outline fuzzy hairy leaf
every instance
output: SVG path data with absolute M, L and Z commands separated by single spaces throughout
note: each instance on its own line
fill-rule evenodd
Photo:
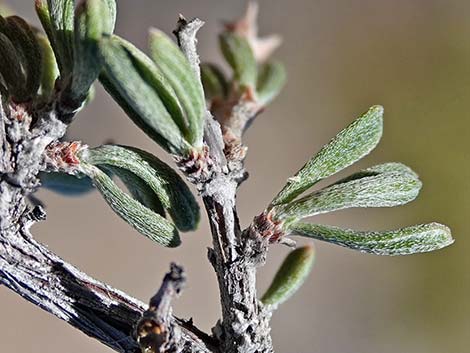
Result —
M 65 77 L 73 71 L 73 60 L 74 54 L 73 50 L 74 44 L 73 34 L 74 28 L 74 22 L 75 0 L 47 0 L 47 10 L 45 4 L 46 1 L 36 0 L 36 8 L 42 23 L 47 33 L 52 35 L 51 42 L 55 52 L 59 68 L 62 76 Z M 45 27 L 50 25 L 50 30 Z
M 100 166 L 109 166 L 113 167 L 112 172 L 124 180 L 128 186 L 133 183 L 130 179 L 133 175 L 136 180 L 136 185 L 140 180 L 146 183 L 153 192 L 153 196 L 159 199 L 166 212 L 167 211 L 180 231 L 187 231 L 196 229 L 199 221 L 199 207 L 193 195 L 186 184 L 174 170 L 154 156 L 144 151 L 132 147 L 113 145 L 105 145 L 96 148 L 90 149 L 83 155 L 82 159 L 88 163 Z M 128 172 L 133 173 L 130 176 Z M 124 173 L 120 172 L 124 169 Z
M 318 191 L 316 191 L 300 199 L 287 204 L 278 205 L 274 207 L 276 217 L 283 220 L 288 219 L 298 219 L 329 212 L 348 208 L 363 207 L 392 207 L 408 203 L 416 198 L 420 190 L 422 184 L 414 175 L 397 172 L 387 172 L 374 175 L 337 183 Z
M 100 48 L 104 63 L 104 70 L 100 76 L 100 80 L 104 87 L 113 97 L 116 101 L 126 112 L 133 121 L 149 136 L 169 152 L 178 155 L 184 155 L 190 150 L 191 146 L 184 138 L 178 126 L 174 121 L 161 100 L 148 78 L 143 75 L 139 67 L 137 66 L 132 54 L 122 45 L 120 40 L 115 38 L 103 39 L 100 44 Z
M 137 68 L 140 70 L 141 74 L 155 90 L 161 99 L 162 102 L 179 128 L 186 140 L 189 140 L 189 128 L 185 114 L 186 114 L 173 88 L 166 78 L 164 74 L 161 70 L 147 55 L 137 48 L 131 43 L 115 35 L 114 39 L 120 43 L 125 48 L 129 51 Z
M 259 71 L 257 82 L 257 101 L 262 105 L 266 105 L 272 101 L 280 92 L 284 85 L 286 81 L 286 72 L 284 67 L 285 66 L 278 62 L 272 61 L 262 65 Z
M 9 94 L 13 96 L 16 100 L 23 101 L 27 99 L 27 94 L 25 90 L 26 80 L 25 76 L 23 74 L 21 64 L 21 60 L 16 50 L 14 45 L 8 37 L 2 33 L 0 33 L 0 72 Z
M 178 232 L 174 224 L 133 198 L 119 188 L 106 173 L 96 167 L 82 163 L 83 172 L 89 176 L 93 181 L 93 183 L 100 192 L 105 200 L 112 209 L 118 215 L 140 233 L 152 240 L 164 246 L 173 247 L 180 245 L 180 240 Z
M 25 100 L 30 100 L 37 92 L 40 85 L 42 73 L 42 55 L 41 48 L 33 31 L 29 24 L 21 18 L 17 16 L 11 16 L 6 19 L 6 34 L 14 44 L 21 59 L 21 62 L 26 80 L 24 89 L 26 94 Z
M 226 60 L 233 70 L 234 74 L 234 81 L 238 83 L 243 87 L 250 87 L 254 89 L 256 88 L 257 78 L 257 64 L 251 47 L 247 39 L 231 32 L 225 32 L 219 36 L 219 41 L 221 50 Z
M 192 68 L 189 62 L 180 49 L 166 34 L 156 29 L 150 29 L 149 42 L 151 57 L 163 73 L 176 94 L 181 105 L 185 112 L 189 129 L 189 141 L 191 145 L 197 148 L 202 147 L 203 139 L 203 129 L 205 106 L 205 99 L 202 85 Z
M 119 177 L 119 178 L 125 185 L 132 197 L 144 205 L 160 215 L 164 217 L 166 213 L 164 208 L 162 204 L 150 186 L 143 180 L 139 178 L 133 173 L 123 168 L 113 167 L 109 165 L 100 165 L 101 169 L 109 172 L 110 175 L 114 174 Z
M 270 286 L 261 299 L 262 303 L 266 305 L 278 306 L 290 298 L 303 284 L 311 271 L 314 261 L 314 249 L 312 245 L 309 245 L 293 250 L 286 258 L 277 272 Z
M 116 9 L 111 6 L 114 2 L 99 0 L 86 0 L 80 4 L 76 11 L 74 27 L 74 57 L 72 83 L 70 89 L 70 93 L 72 101 L 84 102 L 91 86 L 98 76 L 102 68 L 102 62 L 99 50 L 99 41 L 105 35 L 111 35 L 114 25 Z
M 207 100 L 211 100 L 215 97 L 225 97 L 228 92 L 228 83 L 221 69 L 217 66 L 213 64 L 209 63 L 204 63 L 200 65 L 201 75 L 201 80 L 204 88 L 204 92 Z
M 406 255 L 437 250 L 447 246 L 453 243 L 450 229 L 442 224 L 436 223 L 424 224 L 412 226 L 396 230 L 379 232 L 365 231 L 358 231 L 330 226 L 302 223 L 297 223 L 290 226 L 290 230 L 293 235 L 298 235 L 316 239 L 332 243 L 363 252 L 379 255 Z
M 383 108 L 380 106 L 373 106 L 368 111 L 337 135 L 297 172 L 295 176 L 290 178 L 285 186 L 272 202 L 272 205 L 276 205 L 290 202 L 306 190 L 321 180 L 338 172 L 354 163 L 372 151 L 378 143 L 382 135 L 383 121 Z

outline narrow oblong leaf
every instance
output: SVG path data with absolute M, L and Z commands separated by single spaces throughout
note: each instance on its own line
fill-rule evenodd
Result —
M 110 174 L 114 174 L 118 176 L 125 185 L 132 197 L 144 205 L 160 215 L 164 217 L 166 213 L 160 200 L 156 197 L 155 192 L 151 189 L 149 185 L 145 183 L 142 179 L 138 178 L 135 174 L 122 168 L 113 167 L 109 165 L 99 167 L 105 171 L 109 171 Z
M 35 34 L 28 23 L 18 16 L 11 16 L 6 18 L 7 26 L 7 34 L 14 44 L 21 59 L 26 80 L 25 85 L 25 91 L 27 95 L 26 100 L 32 98 L 37 92 L 40 85 L 42 73 L 42 51 Z
M 113 18 L 115 14 L 103 0 L 87 0 L 82 2 L 76 11 L 74 26 L 74 57 L 72 81 L 68 98 L 79 104 L 85 100 L 91 86 L 98 76 L 102 67 L 101 57 L 99 51 L 99 42 L 103 35 L 109 35 L 114 27 Z
M 392 207 L 408 203 L 416 198 L 422 185 L 419 179 L 409 174 L 405 174 L 394 172 L 388 172 L 334 184 L 321 190 L 312 193 L 300 199 L 287 204 L 278 205 L 274 207 L 276 217 L 283 220 L 290 219 L 299 219 L 311 216 L 343 209 L 361 207 Z
M 181 105 L 175 92 L 163 73 L 157 65 L 144 53 L 137 48 L 131 43 L 117 36 L 113 38 L 120 43 L 130 54 L 136 67 L 140 72 L 142 76 L 146 78 L 147 82 L 154 88 L 163 103 L 185 138 L 189 140 L 189 129 L 185 114 L 186 114 Z
M 174 224 L 170 222 L 160 215 L 142 204 L 121 190 L 106 173 L 96 167 L 82 163 L 83 172 L 89 176 L 93 181 L 93 183 L 100 192 L 105 200 L 115 213 L 140 233 L 150 239 L 164 246 L 173 247 L 180 245 L 180 240 L 178 232 Z
M 401 163 L 392 162 L 376 165 L 360 171 L 338 181 L 334 184 L 339 184 L 369 176 L 374 176 L 385 173 L 395 173 L 407 175 L 413 178 L 418 179 L 419 177 L 411 168 Z
M 47 14 L 44 8 L 44 1 L 36 1 L 36 9 L 39 10 L 41 22 L 43 22 L 43 26 L 49 22 L 51 35 L 55 39 L 51 42 L 55 52 L 59 68 L 62 76 L 66 78 L 73 69 L 73 48 L 74 46 L 73 41 L 75 0 L 47 0 Z
M 53 50 L 47 37 L 40 33 L 37 33 L 36 36 L 42 52 L 42 64 L 40 89 L 41 95 L 46 100 L 50 98 L 55 86 L 55 82 L 59 74 L 58 68 Z
M 205 99 L 202 85 L 191 66 L 189 62 L 175 42 L 170 39 L 165 33 L 156 29 L 151 29 L 149 36 L 149 44 L 152 59 L 161 70 L 172 87 L 177 96 L 180 103 L 186 114 L 187 121 L 189 128 L 189 141 L 191 145 L 197 148 L 202 147 L 203 139 L 203 129 L 205 106 Z
M 185 140 L 181 132 L 164 105 L 151 83 L 149 83 L 146 77 L 142 76 L 141 72 L 136 66 L 131 53 L 119 43 L 118 39 L 110 38 L 101 40 L 100 49 L 104 61 L 103 71 L 100 76 L 100 80 L 104 87 L 113 97 L 116 101 L 126 112 L 133 121 L 148 135 L 158 143 L 165 149 L 171 153 L 179 155 L 184 155 L 191 149 L 191 145 Z
M 182 231 L 194 230 L 197 226 L 199 221 L 199 207 L 192 193 L 186 184 L 174 170 L 154 156 L 146 152 L 133 147 L 113 145 L 106 145 L 90 149 L 82 156 L 83 160 L 92 165 L 105 166 L 109 166 L 113 167 L 112 172 L 121 178 L 127 179 L 126 185 L 131 183 L 129 172 L 139 179 L 146 183 L 153 192 L 154 197 L 158 198 L 163 207 L 169 214 L 178 228 Z M 125 171 L 123 176 L 121 170 Z
M 83 175 L 79 176 L 76 176 L 60 172 L 43 172 L 39 174 L 39 178 L 41 182 L 41 186 L 45 188 L 60 194 L 67 196 L 80 196 L 92 191 L 94 189 L 91 180 L 87 177 Z
M 284 67 L 285 66 L 278 62 L 273 61 L 263 64 L 259 71 L 257 82 L 257 101 L 262 105 L 266 105 L 272 101 L 280 92 L 284 85 L 286 81 L 286 72 Z
M 337 135 L 297 172 L 295 176 L 290 178 L 285 186 L 272 202 L 272 205 L 280 204 L 290 202 L 306 190 L 321 180 L 338 172 L 354 163 L 372 151 L 378 143 L 382 135 L 383 125 L 383 108 L 380 106 L 373 106 L 368 111 Z
M 243 87 L 250 87 L 254 89 L 256 88 L 257 78 L 257 64 L 251 47 L 247 39 L 231 32 L 225 32 L 219 36 L 219 41 L 221 50 L 226 60 L 233 70 L 234 74 L 234 81 L 238 83 Z
M 444 225 L 437 223 L 433 223 L 416 225 L 396 230 L 378 232 L 368 231 L 358 231 L 330 226 L 304 223 L 295 223 L 289 228 L 293 235 L 298 235 L 316 239 L 332 243 L 363 252 L 379 255 L 406 255 L 437 250 L 446 247 L 454 242 L 449 228 Z
M 261 302 L 266 305 L 278 306 L 290 298 L 303 284 L 311 271 L 314 261 L 314 249 L 312 245 L 309 245 L 293 250 L 286 258 L 280 267 L 267 291 L 262 297 Z
M 216 97 L 220 97 L 222 98 L 226 96 L 228 92 L 228 83 L 221 69 L 217 66 L 213 64 L 209 63 L 204 63 L 200 65 L 201 76 L 201 80 L 203 85 L 205 96 L 207 100 L 211 100 Z
M 13 44 L 9 38 L 1 32 L 0 34 L 0 72 L 9 94 L 19 101 L 23 101 L 27 98 L 27 94 L 25 91 L 26 79 L 22 71 L 21 60 Z

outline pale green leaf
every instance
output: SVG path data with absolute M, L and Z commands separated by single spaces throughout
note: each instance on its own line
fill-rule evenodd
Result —
M 101 40 L 100 47 L 104 62 L 104 70 L 100 76 L 100 80 L 104 87 L 113 97 L 116 101 L 126 112 L 133 121 L 148 135 L 164 148 L 171 153 L 179 155 L 185 155 L 191 148 L 190 144 L 185 140 L 178 126 L 174 121 L 161 100 L 148 78 L 142 75 L 141 70 L 137 67 L 132 55 L 128 50 L 121 45 L 120 40 L 113 38 Z
M 316 239 L 332 243 L 363 252 L 381 255 L 405 255 L 432 251 L 440 249 L 453 243 L 453 239 L 449 228 L 441 224 L 437 223 L 424 224 L 412 226 L 396 230 L 379 232 L 367 231 L 358 231 L 330 226 L 302 223 L 297 223 L 289 226 L 289 231 L 294 235 L 298 235 Z
M 261 300 L 265 305 L 278 306 L 290 298 L 303 284 L 311 271 L 314 261 L 314 247 L 311 245 L 296 249 L 289 254 L 284 261 L 277 272 L 269 288 L 263 296 Z
M 189 141 L 189 128 L 185 113 L 173 88 L 168 81 L 161 70 L 147 55 L 137 48 L 131 43 L 115 35 L 114 39 L 120 43 L 132 56 L 135 66 L 139 69 L 141 74 L 146 80 L 155 90 L 163 103 L 185 138 Z
M 310 160 L 299 170 L 295 176 L 290 178 L 282 190 L 272 202 L 272 205 L 287 203 L 291 201 L 315 184 L 321 180 L 338 172 L 354 163 L 372 151 L 378 143 L 382 135 L 383 121 L 383 108 L 380 106 L 373 106 L 363 115 L 342 131 L 326 145 Z
M 203 139 L 203 132 L 205 105 L 205 99 L 202 85 L 191 66 L 189 62 L 180 49 L 166 34 L 156 29 L 151 29 L 149 37 L 149 41 L 151 56 L 154 61 L 163 73 L 176 94 L 180 103 L 186 114 L 187 121 L 189 128 L 189 141 L 191 145 L 197 148 L 202 147 Z
M 416 198 L 420 190 L 422 184 L 414 175 L 398 172 L 386 172 L 334 184 L 321 190 L 312 193 L 300 199 L 287 204 L 282 204 L 274 207 L 275 214 L 278 219 L 299 219 L 311 216 L 343 209 L 361 207 L 392 207 L 408 203 Z
M 41 86 L 40 90 L 41 92 L 41 96 L 47 101 L 50 97 L 54 90 L 56 80 L 59 74 L 58 69 L 53 50 L 47 37 L 40 33 L 36 34 L 42 53 L 42 67 Z
M 164 246 L 173 247 L 178 246 L 180 242 L 179 234 L 174 224 L 122 191 L 111 179 L 108 175 L 98 168 L 83 162 L 81 165 L 84 173 L 88 175 L 93 181 L 93 183 L 100 192 L 105 200 L 112 209 L 118 215 L 140 233 L 152 240 Z
M 131 182 L 129 173 L 121 173 L 121 169 L 131 173 L 136 177 L 133 177 L 143 180 L 153 192 L 155 197 L 159 199 L 166 212 L 168 212 L 178 228 L 182 231 L 194 230 L 197 226 L 199 221 L 199 207 L 192 193 L 186 184 L 174 170 L 154 156 L 146 152 L 133 147 L 113 145 L 106 145 L 87 150 L 81 158 L 89 164 L 101 166 L 109 166 L 113 167 L 112 172 L 121 178 L 125 178 L 127 187 Z
M 286 72 L 284 67 L 280 62 L 271 61 L 273 62 L 268 62 L 262 65 L 259 71 L 257 82 L 257 102 L 262 105 L 266 105 L 270 103 L 280 92 L 284 85 L 286 81 Z
M 55 52 L 58 64 L 62 77 L 66 77 L 73 71 L 73 59 L 74 55 L 73 51 L 74 43 L 73 35 L 74 27 L 74 20 L 75 0 L 47 0 L 47 14 L 44 6 L 45 1 L 40 1 L 40 0 L 36 2 L 36 8 L 44 27 L 50 26 L 50 32 L 53 37 L 51 42 Z M 45 33 L 49 32 L 47 29 Z
M 103 36 L 109 36 L 114 26 L 114 22 L 115 10 L 109 8 L 107 3 L 102 0 L 86 0 L 81 3 L 76 12 L 74 27 L 74 58 L 72 82 L 67 94 L 69 99 L 76 104 L 80 104 L 85 100 L 91 86 L 98 76 L 102 68 L 102 62 L 99 50 L 99 42 Z
M 228 92 L 228 83 L 221 69 L 217 66 L 213 64 L 209 63 L 204 63 L 200 65 L 201 79 L 204 89 L 205 96 L 208 101 L 216 97 L 224 98 Z
M 220 35 L 219 40 L 221 50 L 226 60 L 231 67 L 234 73 L 234 81 L 244 87 L 250 87 L 254 89 L 256 88 L 257 78 L 257 64 L 251 47 L 247 39 L 231 32 L 225 32 Z

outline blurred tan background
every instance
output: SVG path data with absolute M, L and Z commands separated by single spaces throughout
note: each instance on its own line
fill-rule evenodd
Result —
M 247 167 L 252 175 L 239 192 L 239 209 L 244 226 L 263 209 L 287 178 L 335 134 L 372 104 L 385 105 L 385 132 L 381 144 L 369 157 L 347 171 L 386 161 L 401 161 L 413 167 L 421 176 L 425 186 L 417 201 L 401 208 L 373 210 L 351 210 L 317 218 L 315 221 L 366 229 L 384 229 L 432 221 L 443 222 L 452 228 L 456 243 L 450 248 L 430 254 L 391 258 L 365 255 L 323 243 L 317 243 L 317 260 L 312 274 L 300 292 L 274 315 L 272 333 L 277 352 L 302 353 L 466 353 L 470 344 L 470 237 L 468 233 L 470 209 L 470 20 L 470 1 L 399 0 L 337 1 L 317 0 L 261 1 L 261 33 L 278 32 L 284 37 L 284 44 L 276 56 L 286 64 L 290 80 L 282 95 L 256 122 L 247 135 L 249 150 Z M 170 261 L 175 260 L 187 267 L 189 286 L 175 305 L 175 313 L 183 317 L 193 317 L 196 324 L 207 331 L 219 317 L 218 295 L 214 274 L 206 259 L 206 248 L 211 243 L 206 220 L 197 233 L 184 235 L 183 246 L 173 250 L 163 249 L 140 236 L 115 216 L 96 193 L 77 199 L 62 197 L 45 191 L 36 194 L 48 205 L 48 220 L 33 229 L 36 237 L 86 272 L 145 301 L 155 292 Z M 110 350 L 26 302 L 5 288 L 0 287 L 0 352 L 96 353 Z M 146 0 L 120 0 L 117 32 L 144 48 L 147 27 L 156 26 L 170 32 L 179 13 L 208 21 L 200 34 L 199 47 L 202 58 L 220 60 L 216 39 L 221 20 L 236 17 L 244 11 L 245 1 L 195 0 L 166 1 Z M 94 146 L 110 139 L 120 143 L 136 145 L 162 156 L 163 152 L 132 124 L 100 88 L 95 100 L 72 125 L 70 136 Z M 267 266 L 260 271 L 259 286 L 263 291 L 288 249 L 274 245 Z M 36 21 L 31 0 L 11 0 L 10 4 L 20 14 Z

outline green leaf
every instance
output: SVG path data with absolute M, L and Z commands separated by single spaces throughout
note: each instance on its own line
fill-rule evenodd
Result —
M 158 66 L 144 53 L 137 48 L 131 43 L 115 35 L 114 39 L 120 43 L 130 54 L 136 67 L 147 81 L 155 90 L 161 99 L 162 102 L 186 139 L 189 140 L 189 128 L 186 119 L 185 113 L 174 90 Z
M 39 174 L 39 176 L 41 182 L 41 186 L 45 188 L 60 194 L 67 196 L 82 196 L 82 195 L 92 191 L 94 189 L 90 179 L 84 175 L 76 176 L 60 172 L 43 172 Z
M 16 100 L 23 101 L 28 98 L 25 90 L 26 80 L 25 76 L 23 74 L 21 64 L 21 60 L 13 44 L 7 36 L 0 32 L 0 72 L 9 94 L 13 96 Z
M 379 255 L 405 255 L 432 251 L 440 249 L 453 243 L 450 229 L 442 224 L 434 223 L 417 225 L 396 230 L 379 232 L 358 231 L 330 226 L 302 223 L 297 223 L 290 226 L 290 230 L 293 235 L 298 235 L 316 239 L 328 242 L 346 247 L 363 252 Z
M 257 101 L 262 105 L 266 105 L 272 101 L 280 92 L 284 85 L 286 81 L 286 72 L 284 67 L 281 63 L 273 61 L 263 64 L 258 75 L 257 84 Z
M 81 3 L 76 12 L 74 28 L 74 60 L 72 82 L 68 96 L 74 102 L 80 104 L 85 100 L 91 86 L 98 76 L 102 68 L 102 62 L 99 50 L 99 42 L 104 35 L 109 36 L 114 27 L 114 23 L 115 9 L 109 8 L 107 3 L 102 0 L 86 0 Z
M 26 101 L 29 100 L 36 95 L 40 85 L 42 73 L 42 55 L 41 48 L 33 31 L 27 22 L 18 16 L 11 16 L 6 19 L 7 28 L 5 33 L 14 44 L 21 60 L 26 81 L 24 89 L 27 96 L 23 99 Z
M 380 106 L 373 106 L 363 115 L 342 131 L 326 145 L 310 160 L 299 170 L 295 176 L 290 178 L 285 186 L 272 202 L 272 205 L 276 205 L 290 202 L 306 190 L 321 180 L 338 172 L 354 163 L 366 155 L 374 149 L 378 143 L 382 135 L 383 119 L 383 108 Z
M 220 35 L 219 40 L 221 50 L 226 60 L 233 70 L 234 74 L 234 81 L 238 83 L 243 87 L 250 87 L 254 89 L 256 88 L 257 80 L 257 64 L 251 47 L 247 39 L 231 32 L 226 32 Z
M 37 33 L 36 36 L 42 52 L 42 67 L 41 74 L 42 72 L 40 88 L 41 95 L 46 101 L 50 98 L 54 90 L 56 80 L 59 74 L 58 67 L 55 58 L 53 50 L 47 37 L 40 33 Z
M 287 204 L 278 205 L 273 208 L 278 219 L 299 219 L 311 216 L 343 209 L 359 207 L 391 207 L 405 204 L 414 200 L 417 196 L 422 185 L 420 181 L 415 176 L 398 172 L 386 172 L 347 181 L 337 183 L 318 191 L 316 191 L 300 199 Z
M 312 245 L 308 245 L 297 249 L 293 251 L 287 256 L 275 276 L 269 288 L 263 296 L 261 300 L 265 305 L 270 305 L 275 307 L 281 304 L 290 298 L 303 284 L 311 271 L 314 261 L 314 249 Z
M 178 155 L 186 155 L 191 148 L 159 97 L 153 86 L 152 82 L 149 82 L 148 78 L 142 75 L 141 71 L 136 64 L 131 53 L 125 48 L 121 44 L 120 40 L 113 38 L 102 40 L 100 46 L 101 51 L 104 61 L 104 70 L 100 76 L 100 80 L 104 87 L 113 97 L 116 101 L 126 112 L 133 121 L 148 135 L 169 152 Z
M 206 109 L 203 88 L 201 83 L 189 62 L 180 49 L 166 34 L 156 29 L 151 29 L 149 37 L 149 41 L 151 56 L 154 61 L 163 73 L 176 94 L 180 103 L 186 114 L 187 121 L 189 128 L 189 141 L 191 145 L 197 148 L 201 148 L 203 143 L 204 114 Z
M 222 98 L 226 96 L 228 92 L 228 83 L 221 69 L 217 66 L 213 64 L 208 63 L 204 63 L 200 65 L 201 74 L 201 78 L 204 89 L 205 96 L 207 100 L 211 100 L 216 97 L 220 97 Z
M 344 178 L 334 183 L 335 184 L 339 184 L 369 176 L 374 176 L 385 173 L 397 173 L 407 175 L 412 178 L 419 179 L 419 176 L 409 167 L 401 163 L 392 162 L 376 165 L 360 171 Z
M 118 215 L 140 233 L 152 240 L 164 246 L 173 247 L 180 245 L 180 240 L 178 232 L 176 228 L 172 223 L 131 197 L 120 189 L 103 171 L 96 167 L 82 163 L 83 172 L 89 176 L 108 204 L 113 210 Z
M 109 166 L 113 167 L 112 172 L 121 178 L 127 179 L 126 185 L 131 184 L 130 176 L 127 172 L 122 175 L 121 170 L 124 170 L 133 174 L 135 179 L 139 179 L 146 183 L 160 201 L 164 209 L 168 212 L 178 228 L 182 231 L 187 231 L 196 229 L 199 221 L 199 207 L 193 195 L 186 184 L 174 170 L 154 156 L 144 151 L 132 147 L 112 145 L 106 145 L 88 150 L 82 157 L 84 161 L 93 165 L 105 166 Z
M 46 1 L 36 1 L 36 8 L 47 34 L 51 33 L 53 40 L 50 38 L 53 47 L 55 52 L 58 64 L 62 77 L 65 78 L 73 71 L 73 59 L 74 55 L 73 51 L 74 43 L 73 35 L 74 25 L 74 20 L 75 0 L 47 0 L 47 13 L 44 7 Z M 45 27 L 50 26 L 50 31 Z
M 139 178 L 133 173 L 122 168 L 114 167 L 107 165 L 101 165 L 100 168 L 106 171 L 109 171 L 110 174 L 114 174 L 118 176 L 125 185 L 128 190 L 134 199 L 138 201 L 155 212 L 164 217 L 166 213 L 160 200 L 156 197 L 155 193 L 146 182 Z

